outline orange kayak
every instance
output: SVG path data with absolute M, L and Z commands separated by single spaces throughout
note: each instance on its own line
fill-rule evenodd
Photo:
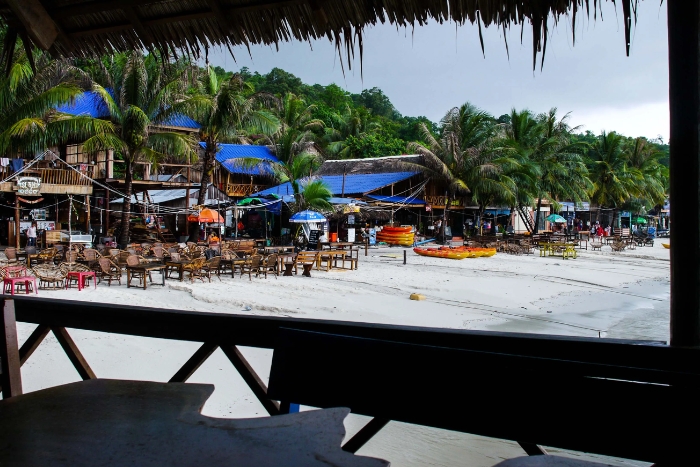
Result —
M 489 257 L 496 254 L 496 248 L 478 248 L 458 247 L 454 248 L 446 247 L 441 247 L 439 248 L 414 248 L 414 252 L 422 256 L 426 256 L 453 259 L 458 259 L 484 257 Z
M 412 232 L 412 227 L 396 227 L 386 226 L 380 231 L 384 233 L 395 234 L 408 234 Z

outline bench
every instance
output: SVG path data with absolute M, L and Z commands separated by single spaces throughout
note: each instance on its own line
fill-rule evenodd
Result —
M 294 261 L 294 266 L 295 274 L 298 274 L 298 266 L 301 265 L 303 269 L 302 275 L 307 277 L 311 277 L 310 273 L 313 266 L 317 265 L 319 252 L 315 251 L 303 251 L 298 253 Z
M 456 338 L 437 345 L 425 345 L 384 339 L 280 328 L 274 350 L 267 395 L 288 409 L 291 402 L 319 408 L 348 407 L 354 413 L 375 417 L 342 448 L 353 453 L 391 420 L 516 441 L 530 454 L 543 453 L 539 445 L 673 465 L 692 465 L 687 461 L 697 458 L 696 442 L 699 432 L 697 424 L 678 423 L 679 419 L 696 420 L 700 417 L 700 400 L 696 397 L 700 384 L 700 368 L 697 364 L 698 350 L 668 347 L 651 343 L 580 338 L 565 340 L 552 336 L 520 337 L 516 334 L 483 333 L 464 337 L 458 346 Z M 408 336 L 397 332 L 394 339 Z

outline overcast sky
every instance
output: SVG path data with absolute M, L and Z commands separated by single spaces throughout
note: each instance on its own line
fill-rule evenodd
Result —
M 485 59 L 482 54 L 477 27 L 470 24 L 460 27 L 450 24 L 432 24 L 412 30 L 399 29 L 387 24 L 366 29 L 364 35 L 363 77 L 359 70 L 359 56 L 354 62 L 352 71 L 342 72 L 336 50 L 328 40 L 305 43 L 282 43 L 278 52 L 272 47 L 257 46 L 251 48 L 252 59 L 244 47 L 235 48 L 236 62 L 227 51 L 219 50 L 209 55 L 211 63 L 233 71 L 245 66 L 252 70 L 267 74 L 275 66 L 291 72 L 308 84 L 337 84 L 353 94 L 374 87 L 380 87 L 403 115 L 416 116 L 423 115 L 437 122 L 450 108 L 468 101 L 497 116 L 509 112 L 512 107 L 540 112 L 556 106 L 561 114 L 571 112 L 571 123 L 594 132 L 615 130 L 628 136 L 662 137 L 667 141 L 669 132 L 666 9 L 658 0 L 645 0 L 640 3 L 638 24 L 633 33 L 631 56 L 625 57 L 624 32 L 620 6 L 617 13 L 611 2 L 604 3 L 603 21 L 577 17 L 576 45 L 572 44 L 570 18 L 565 18 L 556 28 L 552 26 L 543 70 L 532 71 L 532 34 L 527 24 L 521 46 L 519 25 L 508 32 L 510 59 L 506 54 L 502 32 L 492 27 L 484 30 Z

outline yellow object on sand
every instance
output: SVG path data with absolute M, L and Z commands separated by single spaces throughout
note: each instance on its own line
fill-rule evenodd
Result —
M 670 244 L 668 243 L 662 243 L 662 246 L 667 249 L 670 249 Z
M 418 301 L 425 300 L 426 298 L 424 295 L 415 293 L 412 293 L 409 298 L 412 300 L 416 300 Z

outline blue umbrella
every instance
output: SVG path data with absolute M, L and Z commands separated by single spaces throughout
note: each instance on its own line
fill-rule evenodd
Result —
M 314 211 L 306 210 L 296 213 L 290 217 L 289 221 L 293 223 L 315 223 L 326 222 L 326 218 L 321 214 Z

